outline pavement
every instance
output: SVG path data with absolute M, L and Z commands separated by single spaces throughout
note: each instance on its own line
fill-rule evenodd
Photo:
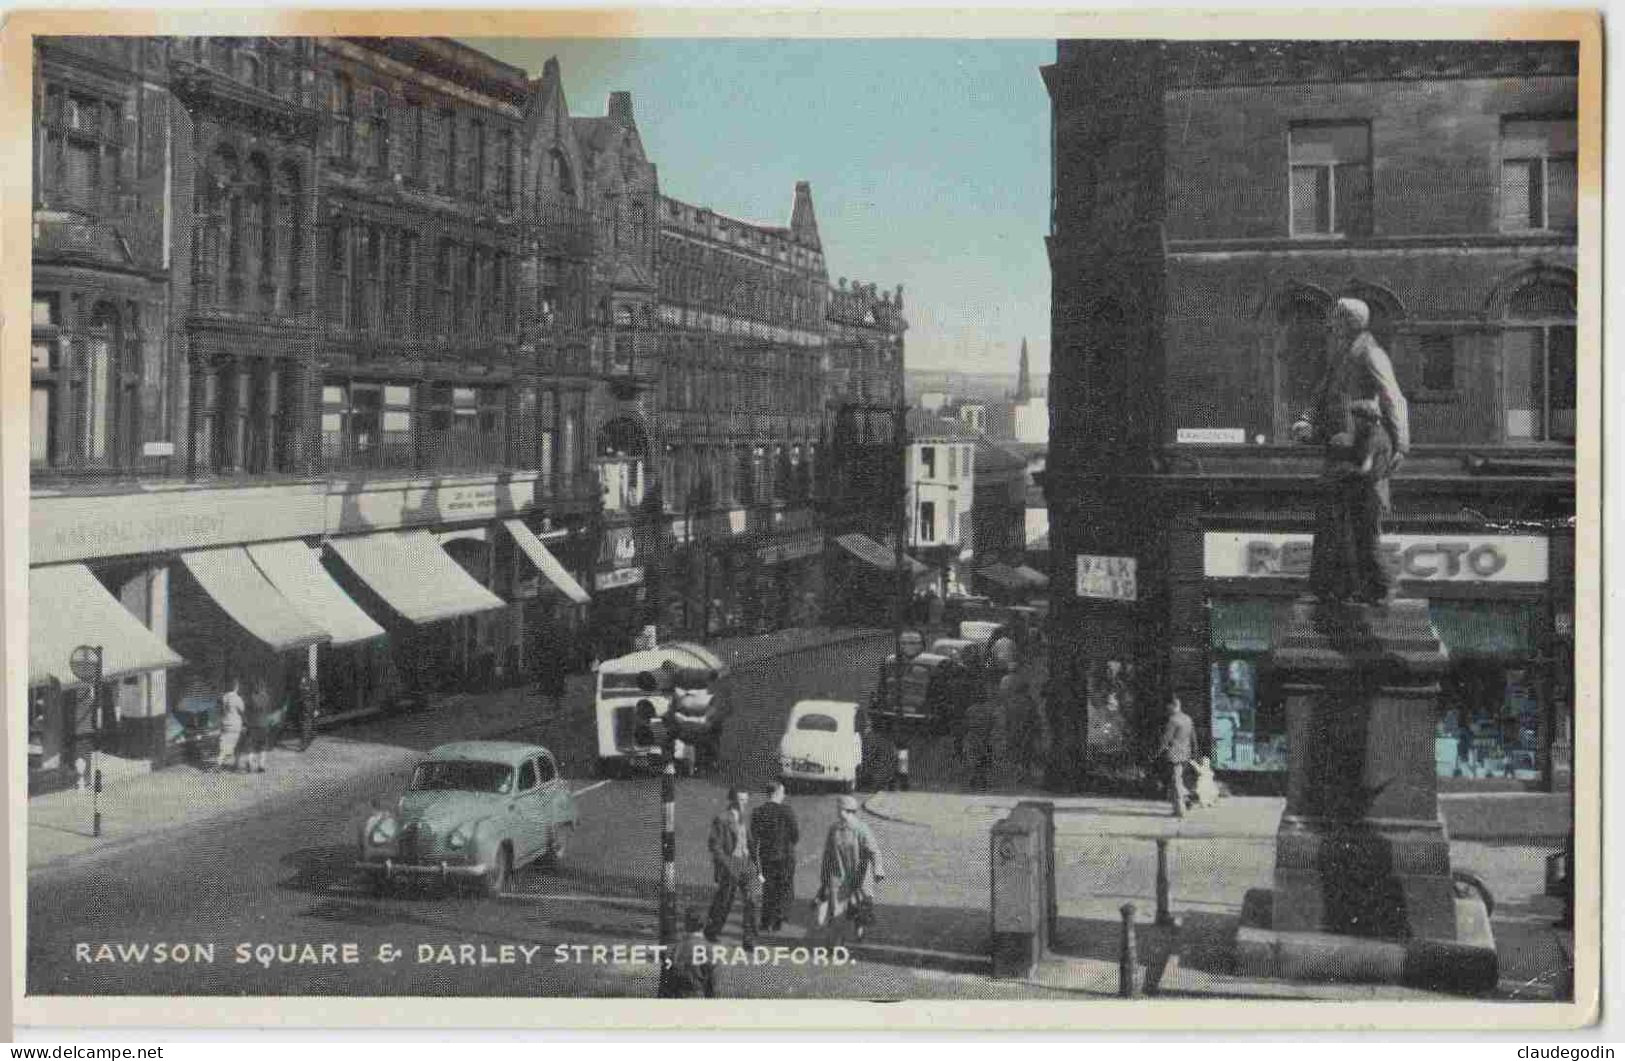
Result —
M 537 720 L 537 702 L 528 685 L 485 694 L 454 694 L 405 715 L 378 716 L 323 729 L 315 743 L 302 754 L 285 747 L 271 752 L 267 773 L 202 770 L 184 763 L 153 771 L 148 763 L 97 755 L 104 782 L 99 798 L 87 790 L 70 789 L 30 798 L 28 809 L 27 865 L 31 871 L 59 863 L 116 852 L 207 822 L 272 811 L 278 806 L 335 789 L 362 772 L 406 771 L 425 750 L 453 740 L 502 738 L 528 730 Z M 708 647 L 735 668 L 848 642 L 874 639 L 882 633 L 867 628 L 795 628 L 765 635 L 715 640 Z M 567 681 L 567 710 L 578 714 L 591 702 L 595 679 L 590 675 L 572 675 Z M 103 836 L 94 836 L 94 813 L 100 809 Z
M 989 830 L 1024 798 L 1047 800 L 1055 805 L 1057 884 L 1060 927 L 1053 954 L 1040 965 L 1035 983 L 1091 993 L 1116 991 L 1122 904 L 1134 902 L 1147 977 L 1160 993 L 1189 997 L 1310 997 L 1326 999 L 1436 999 L 1430 992 L 1386 985 L 1291 984 L 1230 976 L 1230 944 L 1247 890 L 1272 886 L 1275 835 L 1285 804 L 1280 797 L 1230 797 L 1179 820 L 1159 801 L 1101 797 L 1057 798 L 1009 786 L 994 794 L 880 791 L 865 798 L 865 812 L 888 827 L 887 840 L 900 861 L 911 862 L 909 872 L 935 880 L 956 862 L 987 859 Z M 1561 913 L 1560 900 L 1544 895 L 1544 857 L 1560 848 L 1567 825 L 1568 797 L 1539 793 L 1500 793 L 1491 795 L 1453 794 L 1440 800 L 1452 833 L 1452 868 L 1473 873 L 1486 884 L 1497 905 L 1491 919 L 1501 966 L 1498 996 L 1508 1000 L 1554 1000 L 1572 972 L 1573 933 L 1552 926 Z M 1156 840 L 1169 840 L 1170 910 L 1184 922 L 1178 937 L 1156 924 Z M 1478 831 L 1471 840 L 1455 836 L 1456 820 Z M 912 884 L 910 901 L 923 901 Z
M 407 896 L 384 902 L 354 892 L 346 872 L 349 820 L 426 750 L 448 740 L 513 735 L 561 750 L 566 776 L 583 777 L 589 763 L 590 678 L 576 676 L 562 712 L 549 720 L 526 689 L 450 697 L 416 712 L 327 729 L 306 753 L 277 750 L 266 774 L 217 773 L 189 767 L 113 772 L 101 797 L 104 836 L 90 836 L 91 795 L 72 791 L 38 797 L 29 803 L 30 984 L 71 993 L 155 993 L 139 967 L 85 968 L 64 957 L 62 933 L 89 938 L 169 938 L 207 924 L 228 940 L 269 916 L 282 932 L 328 939 L 337 924 L 365 940 L 519 938 L 545 942 L 645 944 L 652 936 L 658 859 L 628 856 L 626 834 L 651 830 L 658 780 L 577 781 L 586 822 L 566 875 L 527 875 L 519 893 L 490 904 Z M 865 806 L 891 872 L 880 893 L 880 920 L 850 967 L 729 972 L 725 990 L 733 996 L 884 998 L 1109 998 L 1117 996 L 1122 904 L 1135 903 L 1146 993 L 1170 997 L 1340 1000 L 1437 999 L 1437 995 L 1389 985 L 1303 984 L 1238 978 L 1229 972 L 1229 944 L 1246 890 L 1271 885 L 1280 798 L 1235 796 L 1179 822 L 1158 801 L 1099 797 L 1058 797 L 1056 804 L 1059 926 L 1052 952 L 1030 980 L 993 980 L 989 957 L 988 830 L 1022 798 L 1050 798 L 1007 771 L 994 791 L 873 792 Z M 1572 938 L 1551 928 L 1560 904 L 1544 895 L 1544 855 L 1562 844 L 1568 800 L 1538 793 L 1444 797 L 1454 865 L 1480 875 L 1498 901 L 1493 923 L 1502 968 L 1499 998 L 1516 1001 L 1553 999 L 1569 968 Z M 852 697 L 873 672 L 866 655 L 888 650 L 880 631 L 796 630 L 714 643 L 713 649 L 742 670 L 760 720 L 727 734 L 729 773 L 679 785 L 679 872 L 684 904 L 704 904 L 710 888 L 703 828 L 728 782 L 758 783 L 772 770 L 765 757 L 791 700 L 826 693 Z M 166 970 L 162 993 L 535 994 L 539 986 L 476 970 L 424 981 L 435 970 L 367 967 L 327 979 L 221 980 L 222 966 Z M 653 992 L 653 970 L 626 965 L 550 967 L 539 993 L 558 995 L 641 995 Z M 820 837 L 833 816 L 832 799 L 793 796 L 804 827 L 796 893 L 808 897 L 816 887 Z M 1182 922 L 1177 934 L 1155 923 L 1156 838 L 1172 839 L 1171 906 Z M 218 858 L 204 867 L 163 856 L 187 846 L 218 845 Z M 831 647 L 799 668 L 753 665 Z M 811 940 L 812 926 L 793 925 L 772 943 Z M 106 904 L 114 886 L 129 895 L 116 910 Z M 147 868 L 133 875 L 124 868 L 139 859 Z M 246 911 L 236 896 L 256 895 Z M 133 929 L 124 910 L 141 912 Z

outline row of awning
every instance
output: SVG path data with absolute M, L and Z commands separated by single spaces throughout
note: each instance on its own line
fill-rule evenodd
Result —
M 297 540 L 187 551 L 179 559 L 199 585 L 237 624 L 274 651 L 294 650 L 321 643 L 347 645 L 381 636 L 385 629 L 357 605 L 321 564 L 320 551 Z M 181 665 L 184 661 L 122 605 L 82 563 L 34 567 L 29 574 L 30 685 L 54 680 L 69 688 L 80 682 L 67 666 L 70 653 L 79 645 L 101 646 L 103 680 Z M 327 542 L 339 559 L 392 609 L 409 622 L 423 624 L 501 608 L 506 603 L 465 572 L 428 531 L 414 530 L 332 539 Z M 590 603 L 590 596 L 524 523 L 516 519 L 503 522 L 513 540 L 549 582 L 575 604 Z
M 895 551 L 860 533 L 850 533 L 836 537 L 836 543 L 855 557 L 881 570 L 893 571 L 897 569 L 897 557 Z M 918 575 L 926 572 L 930 569 L 924 564 L 905 554 L 901 558 L 905 567 L 911 574 Z
M 1001 563 L 995 563 L 983 568 L 978 572 L 981 576 L 1005 588 L 1015 590 L 1044 589 L 1049 585 L 1048 576 L 1025 564 L 1012 566 Z

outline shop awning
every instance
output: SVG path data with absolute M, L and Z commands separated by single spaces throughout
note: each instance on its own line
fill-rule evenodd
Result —
M 1538 609 L 1534 603 L 1430 600 L 1428 606 L 1429 614 L 1438 635 L 1452 655 L 1526 657 L 1535 655 L 1537 649 Z
M 381 636 L 385 631 L 356 604 L 321 566 L 318 552 L 298 540 L 246 545 L 248 554 L 268 581 L 301 612 L 326 629 L 335 645 L 351 644 Z
M 860 533 L 850 533 L 836 538 L 837 544 L 856 557 L 882 570 L 891 571 L 896 569 L 896 558 L 893 550 Z M 902 558 L 907 569 L 914 574 L 920 574 L 929 570 L 928 566 L 906 555 Z
M 1222 651 L 1252 653 L 1269 651 L 1273 644 L 1275 603 L 1266 601 L 1212 601 L 1209 615 L 1211 648 Z
M 69 668 L 69 655 L 80 645 L 102 646 L 104 679 L 183 665 L 184 661 L 135 617 L 83 565 L 69 564 L 32 568 L 29 573 L 29 683 L 34 686 L 55 679 L 67 689 L 82 684 Z
M 1050 584 L 1048 576 L 1034 568 L 1024 564 L 1016 566 L 1011 570 L 1029 586 L 1036 589 L 1046 588 Z
M 427 623 L 505 607 L 503 602 L 468 575 L 436 542 L 428 531 L 405 531 L 332 539 L 327 543 L 352 570 L 392 608 L 412 623 Z
M 1007 589 L 1016 590 L 1027 588 L 1027 584 L 1010 566 L 1000 563 L 995 563 L 983 568 L 977 573 L 982 577 L 994 583 Z
M 516 519 L 504 520 L 504 525 L 521 549 L 544 577 L 570 600 L 577 604 L 589 604 L 592 598 L 523 521 Z
M 328 631 L 298 608 L 263 575 L 243 547 L 232 547 L 184 552 L 179 558 L 209 596 L 234 620 L 256 638 L 275 651 L 296 649 L 331 640 Z

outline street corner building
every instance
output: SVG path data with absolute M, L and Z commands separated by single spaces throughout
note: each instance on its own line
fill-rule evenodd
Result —
M 1338 298 L 1362 299 L 1409 403 L 1412 452 L 1395 479 L 1382 549 L 1402 596 L 1422 598 L 1449 655 L 1433 752 L 1441 787 L 1566 788 L 1571 782 L 1575 561 L 1577 44 L 1570 42 L 1193 42 L 1060 41 L 1056 62 L 1041 71 L 1051 99 L 1054 141 L 1050 256 L 1053 280 L 1052 432 L 1045 483 L 1057 586 L 1053 675 L 1080 693 L 1056 718 L 1076 781 L 1145 762 L 1170 693 L 1183 700 L 1218 771 L 1240 784 L 1285 775 L 1284 701 L 1264 667 L 1283 609 L 1306 590 L 1320 454 L 1290 442 L 1291 423 L 1311 402 L 1328 354 L 1328 310 Z
M 329 716 L 381 710 L 455 691 L 523 683 L 545 665 L 576 669 L 626 650 L 643 629 L 704 636 L 820 621 L 826 609 L 823 569 L 831 535 L 877 525 L 891 510 L 870 473 L 894 447 L 870 413 L 902 393 L 903 292 L 830 281 L 808 184 L 795 185 L 787 224 L 753 223 L 663 196 L 626 92 L 612 92 L 603 115 L 572 114 L 557 61 L 535 75 L 451 40 L 426 38 L 44 37 L 35 39 L 32 306 L 29 781 L 34 792 L 82 781 L 90 752 L 157 767 L 191 754 L 218 728 L 219 698 L 231 678 L 283 705 L 312 677 Z M 77 647 L 101 648 L 99 673 L 75 674 L 68 660 Z

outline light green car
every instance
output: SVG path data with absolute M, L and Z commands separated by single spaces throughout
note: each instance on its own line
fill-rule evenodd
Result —
M 415 767 L 410 784 L 394 809 L 381 809 L 369 816 L 360 829 L 358 868 L 379 893 L 386 893 L 394 882 L 410 879 L 478 882 L 491 897 L 506 891 L 515 870 L 540 860 L 552 866 L 562 859 L 578 819 L 575 802 L 567 781 L 560 775 L 555 757 L 544 747 L 511 742 L 473 741 L 441 745 Z

